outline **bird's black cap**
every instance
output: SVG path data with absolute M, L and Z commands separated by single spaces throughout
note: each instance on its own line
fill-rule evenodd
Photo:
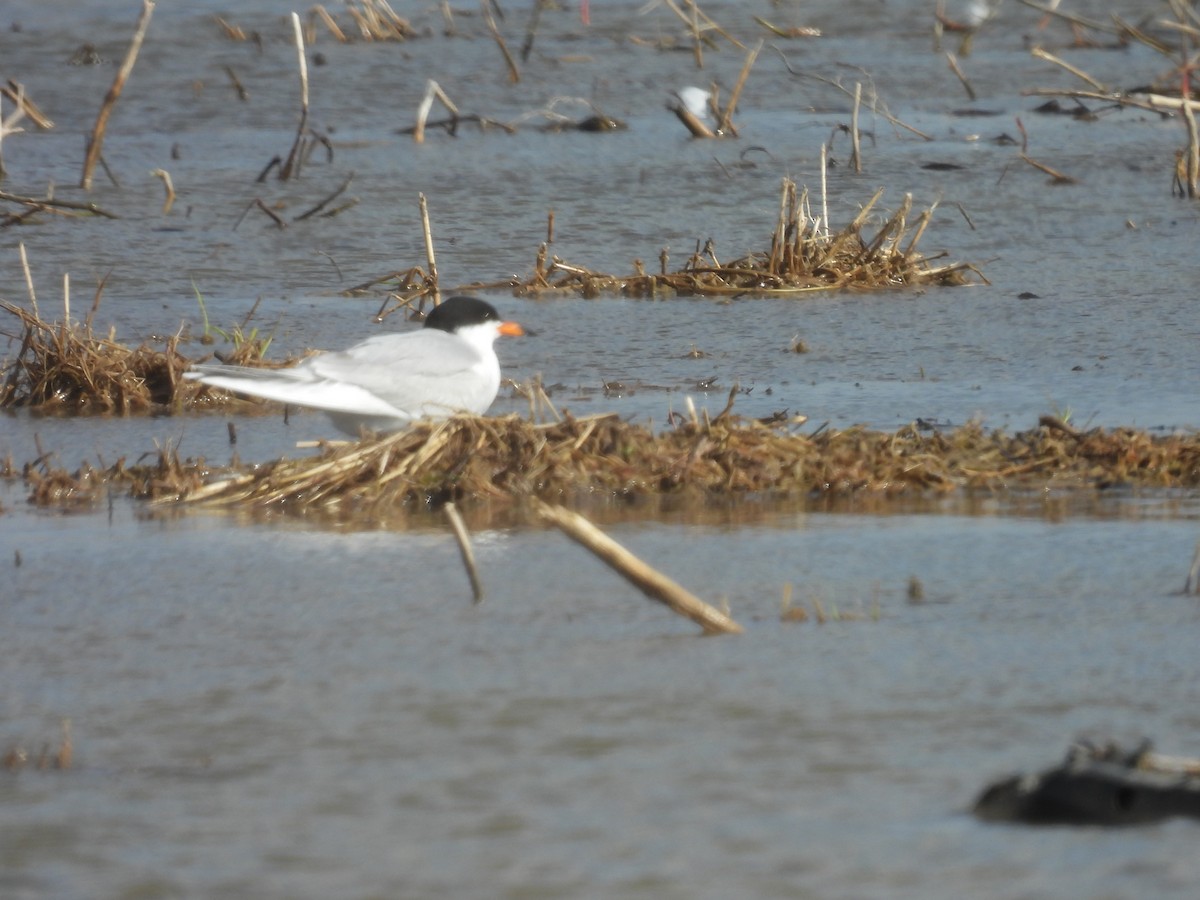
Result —
M 488 303 L 475 297 L 461 295 L 448 298 L 427 314 L 424 324 L 424 328 L 432 328 L 453 333 L 461 327 L 479 324 L 488 321 L 500 321 L 500 316 L 496 309 Z

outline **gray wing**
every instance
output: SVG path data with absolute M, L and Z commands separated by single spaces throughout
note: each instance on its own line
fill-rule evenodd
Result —
M 494 355 L 486 356 L 454 335 L 433 329 L 372 337 L 344 351 L 328 353 L 305 361 L 313 377 L 356 386 L 390 406 L 414 416 L 429 415 L 447 415 L 455 411 L 484 412 L 494 400 L 499 387 L 499 364 Z
M 298 366 L 286 369 L 267 369 L 216 364 L 195 366 L 184 374 L 185 378 L 238 393 L 293 405 L 334 412 L 343 412 L 366 417 L 378 416 L 395 417 L 398 411 L 360 386 L 315 377 L 307 360 Z

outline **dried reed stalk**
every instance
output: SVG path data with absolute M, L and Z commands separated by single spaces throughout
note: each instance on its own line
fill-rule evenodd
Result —
M 647 564 L 604 533 L 581 515 L 560 506 L 536 502 L 535 507 L 538 515 L 595 555 L 650 598 L 666 605 L 673 611 L 695 622 L 708 634 L 742 634 L 743 628 L 731 618 L 704 602 L 673 580 Z
M 427 285 L 432 294 L 434 305 L 440 305 L 441 301 L 440 289 L 428 209 L 428 204 L 425 196 L 422 192 L 419 196 L 419 206 L 422 223 L 422 229 L 428 269 Z
M 957 58 L 952 52 L 947 51 L 945 55 L 952 71 L 958 79 L 966 92 L 970 101 L 974 102 L 977 98 L 976 92 L 968 79 Z
M 469 578 L 474 604 L 482 602 L 484 595 L 472 547 L 468 530 L 454 502 L 447 502 L 443 508 L 443 512 L 450 525 L 460 551 L 460 554 Z
M 294 142 L 286 159 L 280 168 L 278 178 L 285 181 L 299 175 L 301 152 L 309 114 L 309 93 L 308 74 L 304 42 L 299 15 L 293 12 L 291 16 L 295 45 L 297 52 L 301 92 L 301 112 Z
M 718 133 L 728 133 L 736 136 L 737 132 L 732 123 L 732 117 L 743 89 L 763 44 L 761 40 L 755 47 L 749 50 L 729 99 L 720 115 L 717 129 Z
M 17 82 L 10 78 L 5 85 L 0 85 L 0 94 L 12 101 L 22 114 L 30 119 L 39 130 L 51 130 L 56 126 L 35 103 L 26 94 L 23 84 Z
M 143 0 L 143 8 L 136 25 L 133 37 L 124 59 L 102 104 L 95 124 L 87 145 L 80 187 L 87 191 L 91 190 L 94 169 L 100 159 L 102 146 L 111 112 L 116 103 L 133 68 L 155 6 L 154 0 Z
M 862 166 L 859 127 L 859 112 L 861 104 L 861 94 L 862 88 L 861 83 L 856 83 L 855 88 L 851 122 L 851 140 L 852 144 L 851 165 L 856 174 L 862 174 Z
M 512 55 L 508 49 L 507 45 L 496 24 L 491 12 L 490 5 L 491 0 L 481 0 L 483 15 L 489 31 L 501 52 L 507 68 L 510 83 L 516 84 L 520 82 L 520 72 Z

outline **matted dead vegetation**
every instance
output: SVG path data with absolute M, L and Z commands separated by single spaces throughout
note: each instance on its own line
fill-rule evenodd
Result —
M 106 337 L 94 334 L 90 319 L 82 325 L 51 324 L 33 312 L 0 299 L 0 306 L 17 318 L 23 327 L 20 348 L 8 369 L 0 393 L 0 407 L 30 406 L 49 412 L 130 414 L 173 403 L 185 383 L 180 376 L 190 362 L 178 353 L 176 337 L 168 338 L 162 350 L 143 345 L 133 348 L 118 343 L 112 330 Z
M 988 282 L 976 266 L 969 263 L 934 264 L 942 255 L 927 257 L 917 249 L 937 206 L 924 209 L 911 223 L 912 197 L 908 194 L 901 205 L 870 239 L 863 232 L 885 190 L 880 188 L 846 227 L 831 233 L 823 198 L 820 212 L 814 212 L 807 188 L 798 191 L 795 181 L 783 179 L 777 219 L 768 248 L 722 264 L 711 240 L 690 255 L 682 268 L 668 272 L 669 259 L 665 250 L 659 255 L 660 273 L 648 273 L 641 260 L 634 260 L 634 273 L 625 275 L 607 274 L 549 255 L 546 242 L 540 246 L 532 275 L 523 282 L 463 286 L 463 290 L 511 286 L 515 295 L 538 297 L 557 294 L 577 294 L 588 298 L 611 292 L 636 297 L 683 295 L 704 296 L 737 295 L 790 295 L 842 289 L 880 289 L 923 285 L 956 286 Z
M 179 335 L 166 337 L 160 349 L 145 343 L 133 348 L 118 342 L 113 328 L 104 336 L 93 331 L 92 318 L 96 304 L 84 323 L 48 322 L 37 312 L 0 299 L 0 308 L 12 314 L 21 325 L 19 349 L 4 371 L 0 391 L 0 408 L 28 407 L 43 413 L 94 414 L 143 414 L 165 409 L 247 402 L 208 390 L 203 385 L 183 379 L 181 374 L 195 361 L 179 353 Z M 285 365 L 295 361 L 268 363 L 262 358 L 269 339 L 246 339 L 239 327 L 233 330 L 233 347 L 220 358 L 235 365 Z
M 327 447 L 315 456 L 279 460 L 252 468 L 216 469 L 203 461 L 183 461 L 168 447 L 149 462 L 130 466 L 123 461 L 102 470 L 87 465 L 73 475 L 52 466 L 45 455 L 23 469 L 35 503 L 77 506 L 101 499 L 110 486 L 125 485 L 134 496 L 164 504 L 183 504 L 248 512 L 310 515 L 350 523 L 378 523 L 452 502 L 516 508 L 529 498 L 578 505 L 667 496 L 705 500 L 717 497 L 818 498 L 867 494 L 884 498 L 965 491 L 1092 490 L 1113 488 L 1172 489 L 1200 487 L 1200 434 L 1157 435 L 1130 429 L 1078 431 L 1048 416 L 1036 428 L 1013 435 L 968 424 L 955 430 L 926 433 L 911 425 L 893 433 L 854 428 L 801 433 L 724 414 L 713 421 L 695 419 L 660 433 L 610 414 L 539 424 L 515 415 L 501 418 L 465 417 L 416 424 L 409 430 L 376 440 Z

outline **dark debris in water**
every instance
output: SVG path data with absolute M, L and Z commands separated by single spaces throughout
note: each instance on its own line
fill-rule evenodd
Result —
M 979 797 L 973 810 L 982 819 L 1036 825 L 1082 825 L 1125 826 L 1152 823 L 1175 817 L 1200 818 L 1200 759 L 1165 756 L 1154 752 L 1147 741 L 1131 751 L 1111 742 L 1097 745 L 1083 742 L 1072 745 L 1062 765 L 1037 773 L 1012 776 L 993 783 Z

